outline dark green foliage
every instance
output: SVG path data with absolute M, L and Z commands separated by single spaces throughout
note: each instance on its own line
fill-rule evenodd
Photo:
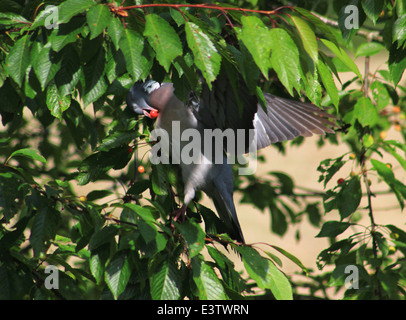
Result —
M 310 297 L 329 298 L 324 286 L 331 286 L 349 299 L 404 299 L 406 287 L 406 235 L 403 225 L 377 225 L 374 220 L 374 196 L 380 196 L 370 177 L 379 177 L 379 185 L 394 195 L 401 212 L 406 198 L 406 186 L 382 156 L 391 157 L 401 170 L 406 170 L 405 141 L 386 140 L 384 135 L 392 126 L 405 138 L 406 90 L 401 80 L 406 66 L 406 1 L 373 0 L 361 1 L 277 1 L 233 0 L 224 2 L 225 10 L 215 6 L 193 5 L 178 7 L 163 0 L 161 7 L 134 7 L 139 1 L 127 0 L 123 9 L 116 2 L 95 0 L 43 1 L 1 0 L 0 6 L 0 113 L 2 124 L 0 135 L 0 299 L 228 299 L 261 298 L 292 299 L 302 287 L 310 288 Z M 221 71 L 225 69 L 237 93 L 240 78 L 262 103 L 262 91 L 304 99 L 319 106 L 331 106 L 342 120 L 338 134 L 319 141 L 321 148 L 326 142 L 347 144 L 349 152 L 337 158 L 322 161 L 319 167 L 322 192 L 295 186 L 294 179 L 282 171 L 270 172 L 262 177 L 236 175 L 235 190 L 242 195 L 241 201 L 271 214 L 271 232 L 283 237 L 291 227 L 298 229 L 305 216 L 319 230 L 317 237 L 327 237 L 331 244 L 319 254 L 317 264 L 322 271 L 317 273 L 307 267 L 292 253 L 271 244 L 239 245 L 230 239 L 217 215 L 197 201 L 188 208 L 186 222 L 174 222 L 168 215 L 176 209 L 183 190 L 176 167 L 148 164 L 149 135 L 153 122 L 139 119 L 125 107 L 126 93 L 135 81 L 148 79 L 174 82 L 177 95 L 186 101 L 189 89 L 199 91 L 201 84 L 195 74 L 200 73 L 210 87 Z M 388 68 L 363 76 L 348 51 L 368 60 L 385 51 L 388 55 Z M 345 5 L 353 5 L 358 9 L 360 30 L 345 28 Z M 306 278 L 305 283 L 283 273 L 282 256 L 296 264 Z M 46 287 L 48 265 L 58 266 L 59 287 L 50 289 Z M 347 265 L 358 269 L 358 288 L 346 287 Z M 244 272 L 237 271 L 229 252 L 235 252 L 242 261 Z M 336 82 L 340 72 L 351 72 L 354 78 L 346 83 Z M 360 214 L 369 217 L 368 226 L 358 224 Z M 285 153 L 287 144 L 276 144 L 279 150 Z M 352 173 L 345 173 L 346 164 L 352 164 Z M 290 144 L 300 146 L 303 139 L 299 138 Z M 76 191 L 79 185 L 88 187 L 87 191 Z M 327 271 L 322 270 L 325 265 L 333 266 Z M 339 213 L 330 219 L 330 212 Z M 237 100 L 236 111 L 242 104 Z

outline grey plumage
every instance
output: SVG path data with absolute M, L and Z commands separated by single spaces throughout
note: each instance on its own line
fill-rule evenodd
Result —
M 306 137 L 315 134 L 334 133 L 331 127 L 335 127 L 334 117 L 314 105 L 285 99 L 264 92 L 266 112 L 258 102 L 255 96 L 250 95 L 246 86 L 242 85 L 238 93 L 239 97 L 231 90 L 228 80 L 220 78 L 214 82 L 211 90 L 205 84 L 197 101 L 192 100 L 186 105 L 175 96 L 173 84 L 169 83 L 160 84 L 151 80 L 144 83 L 137 83 L 130 89 L 127 99 L 127 105 L 137 114 L 149 116 L 149 112 L 154 109 L 159 110 L 156 127 L 165 129 L 171 137 L 172 121 L 180 121 L 181 131 L 192 128 L 198 130 L 202 137 L 204 129 L 255 129 L 257 136 L 257 149 L 261 149 L 273 143 L 289 140 L 301 135 Z M 227 227 L 229 235 L 237 241 L 245 243 L 233 201 L 233 176 L 231 167 L 224 152 L 223 157 L 223 163 L 214 163 L 206 157 L 203 147 L 200 156 L 203 162 L 195 164 L 186 164 L 179 160 L 185 189 L 184 201 L 179 215 L 181 216 L 189 203 L 194 198 L 195 190 L 202 190 L 211 198 L 221 219 Z M 186 142 L 175 142 L 182 148 Z M 245 152 L 251 142 L 247 140 Z M 239 100 L 244 108 L 238 108 Z

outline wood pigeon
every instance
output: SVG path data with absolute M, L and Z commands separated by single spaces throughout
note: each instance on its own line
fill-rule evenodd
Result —
M 253 129 L 256 134 L 256 149 L 260 149 L 274 143 L 292 139 L 298 136 L 311 136 L 315 134 L 335 133 L 331 128 L 337 127 L 334 121 L 336 117 L 331 115 L 312 104 L 285 99 L 267 93 L 263 93 L 266 104 L 266 110 L 258 101 L 256 96 L 249 93 L 247 86 L 243 82 L 236 91 L 226 77 L 220 75 L 210 89 L 207 84 L 203 84 L 199 94 L 191 93 L 186 104 L 176 97 L 174 85 L 170 83 L 161 83 L 151 80 L 144 82 L 137 82 L 130 90 L 127 97 L 127 105 L 137 114 L 151 117 L 151 112 L 158 113 L 155 126 L 168 132 L 170 143 L 182 148 L 187 142 L 181 141 L 171 141 L 174 135 L 172 131 L 174 122 L 178 123 L 180 132 L 189 129 L 195 129 L 200 133 L 203 141 L 205 136 L 205 130 L 218 128 L 224 131 L 228 129 L 235 131 Z M 214 162 L 212 157 L 206 156 L 209 151 L 202 147 L 199 151 L 198 157 L 201 161 L 194 163 L 179 160 L 184 186 L 184 197 L 182 207 L 174 213 L 176 221 L 179 217 L 183 220 L 187 206 L 194 198 L 196 190 L 203 190 L 213 201 L 220 218 L 225 224 L 230 237 L 240 242 L 245 243 L 233 200 L 233 173 L 225 152 L 222 149 L 221 163 Z M 247 133 L 244 143 L 245 153 L 252 141 Z

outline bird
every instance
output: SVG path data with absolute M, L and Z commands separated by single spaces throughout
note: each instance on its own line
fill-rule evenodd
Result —
M 127 106 L 137 114 L 146 116 L 150 118 L 156 118 L 155 127 L 164 130 L 168 133 L 170 144 L 176 143 L 181 149 L 187 143 L 183 141 L 171 141 L 174 135 L 173 128 L 173 122 L 178 123 L 180 132 L 189 129 L 197 130 L 204 139 L 204 133 L 206 129 L 234 130 L 252 130 L 256 133 L 255 146 L 258 150 L 266 147 L 274 143 L 292 139 L 298 136 L 306 137 L 318 134 L 334 133 L 337 126 L 335 121 L 337 117 L 312 104 L 284 98 L 266 92 L 262 93 L 266 105 L 261 104 L 256 95 L 251 93 L 242 80 L 237 91 L 232 86 L 231 81 L 224 75 L 220 74 L 216 80 L 209 85 L 203 81 L 199 93 L 191 90 L 185 102 L 177 97 L 174 84 L 170 82 L 161 83 L 151 80 L 136 82 L 130 89 L 127 95 Z M 214 161 L 206 154 L 214 150 L 206 150 L 202 147 L 197 157 L 202 161 L 191 163 L 178 158 L 181 170 L 184 192 L 183 203 L 179 209 L 172 213 L 174 220 L 184 220 L 186 209 L 195 196 L 196 190 L 201 190 L 212 199 L 218 215 L 225 225 L 228 235 L 239 243 L 244 244 L 245 240 L 238 218 L 233 198 L 233 172 L 226 153 L 222 152 L 220 163 Z M 242 144 L 245 153 L 253 142 L 247 133 Z

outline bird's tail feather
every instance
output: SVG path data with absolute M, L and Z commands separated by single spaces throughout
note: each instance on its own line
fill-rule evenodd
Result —
M 226 201 L 222 195 L 216 192 L 216 194 L 212 195 L 212 199 L 216 208 L 218 214 L 219 214 L 220 218 L 225 224 L 227 228 L 230 237 L 235 240 L 244 244 L 245 244 L 245 240 L 239 223 L 235 207 L 232 198 L 231 194 L 231 201 Z

